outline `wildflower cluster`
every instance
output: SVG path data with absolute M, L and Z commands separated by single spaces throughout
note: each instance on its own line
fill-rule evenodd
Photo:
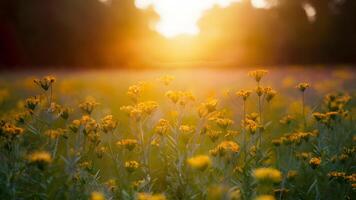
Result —
M 321 105 L 309 109 L 309 98 L 305 100 L 310 90 L 310 83 L 299 83 L 294 91 L 302 95 L 302 110 L 295 111 L 292 103 L 281 101 L 288 98 L 279 93 L 280 98 L 275 98 L 277 94 L 276 90 L 263 84 L 267 77 L 268 70 L 256 70 L 248 73 L 255 85 L 255 90 L 241 88 L 231 96 L 220 98 L 219 92 L 201 91 L 201 96 L 183 89 L 177 84 L 171 84 L 175 77 L 166 75 L 147 83 L 139 82 L 128 87 L 127 97 L 115 102 L 112 110 L 105 105 L 105 97 L 100 105 L 92 96 L 80 102 L 71 98 L 62 98 L 59 90 L 61 82 L 51 75 L 33 81 L 41 95 L 34 94 L 10 108 L 13 104 L 2 104 L 1 89 L 0 96 L 1 111 L 0 118 L 0 157 L 2 162 L 0 181 L 1 188 L 0 199 L 43 199 L 87 199 L 94 200 L 117 199 L 157 200 L 174 199 L 256 199 L 261 200 L 284 199 L 352 199 L 356 190 L 356 178 L 354 167 L 356 156 L 353 102 L 350 95 L 343 93 L 331 93 L 326 95 Z M 151 83 L 156 91 L 149 93 Z M 7 91 L 6 99 L 14 98 Z M 152 100 L 146 97 L 158 98 Z

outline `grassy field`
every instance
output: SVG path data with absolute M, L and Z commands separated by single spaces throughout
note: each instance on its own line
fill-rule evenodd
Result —
M 0 199 L 89 199 L 93 200 L 112 199 L 210 199 L 214 200 L 223 199 L 265 200 L 274 199 L 356 199 L 356 162 L 355 93 L 355 70 L 351 68 L 318 68 L 288 67 L 264 70 L 230 69 L 214 69 L 83 71 L 20 72 L 14 73 L 5 72 L 0 75 Z

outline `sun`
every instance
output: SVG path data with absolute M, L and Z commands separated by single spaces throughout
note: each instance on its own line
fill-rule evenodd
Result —
M 136 0 L 135 3 L 136 7 L 140 9 L 146 9 L 152 7 L 156 13 L 160 16 L 160 20 L 155 24 L 154 29 L 161 34 L 166 37 L 170 38 L 175 37 L 181 35 L 197 35 L 200 31 L 198 24 L 199 19 L 202 17 L 204 12 L 210 9 L 215 6 L 225 7 L 229 6 L 232 2 L 239 2 L 242 0 Z

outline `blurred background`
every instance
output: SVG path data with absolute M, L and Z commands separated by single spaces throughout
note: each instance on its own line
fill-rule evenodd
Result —
M 65 69 L 100 68 L 146 68 L 168 66 L 209 66 L 230 67 L 264 65 L 311 65 L 320 64 L 325 65 L 348 64 L 356 64 L 356 0 L 242 0 L 224 8 L 216 6 L 204 12 L 198 23 L 200 33 L 194 36 L 184 35 L 172 38 L 168 38 L 153 29 L 151 25 L 161 17 L 152 8 L 138 9 L 133 0 L 0 0 L 0 66 L 2 70 L 24 69 L 61 68 Z

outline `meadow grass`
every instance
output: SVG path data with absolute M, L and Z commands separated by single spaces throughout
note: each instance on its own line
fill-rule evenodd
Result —
M 354 73 L 353 69 L 320 69 L 293 68 L 289 69 L 252 70 L 193 70 L 89 72 L 59 72 L 49 75 L 39 73 L 3 74 L 0 81 L 0 199 L 89 199 L 93 200 L 112 199 L 247 199 L 353 199 L 356 194 L 355 151 L 356 135 L 355 130 Z

